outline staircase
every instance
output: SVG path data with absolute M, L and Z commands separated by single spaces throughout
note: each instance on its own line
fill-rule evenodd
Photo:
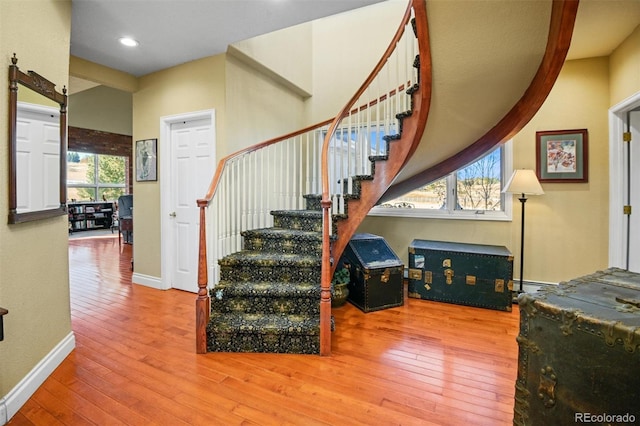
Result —
M 207 352 L 255 352 L 313 354 L 320 354 L 320 315 L 323 227 L 323 221 L 320 195 L 305 195 L 306 209 L 272 211 L 274 227 L 242 231 L 244 249 L 219 259 L 221 281 L 210 291 L 211 313 L 207 329 Z M 353 176 L 342 183 L 345 193 L 350 180 L 352 188 L 347 198 L 346 206 L 359 200 L 362 182 L 374 180 L 376 163 L 388 160 L 386 155 L 369 157 L 371 174 Z M 348 218 L 347 210 L 333 218 L 332 240 L 336 239 L 337 223 Z M 401 132 L 403 120 L 411 116 L 412 110 L 397 113 L 398 127 Z M 401 133 L 383 136 L 383 140 L 388 144 L 401 139 Z M 407 96 L 411 97 L 419 88 L 415 85 L 407 90 Z
M 273 211 L 274 227 L 243 232 L 244 250 L 229 255 L 220 260 L 221 281 L 211 292 L 212 312 L 207 331 L 207 352 L 259 352 L 317 354 L 320 350 L 320 287 L 322 236 L 320 211 L 310 209 L 298 211 Z
M 387 50 L 366 81 L 335 118 L 237 152 L 221 160 L 205 197 L 199 200 L 200 220 L 198 295 L 196 302 L 196 352 L 263 352 L 330 355 L 332 330 L 330 282 L 339 257 L 365 216 L 390 188 L 420 144 L 429 113 L 432 87 L 432 68 L 425 0 L 410 0 L 404 18 Z M 524 126 L 549 92 L 564 60 L 577 7 L 575 1 L 555 0 L 553 4 L 547 52 L 529 88 L 508 113 L 467 152 L 430 168 L 425 176 L 432 180 L 445 174 L 445 170 L 463 165 Z M 208 277 L 216 268 L 207 262 L 207 250 L 214 248 L 220 280 L 212 288 Z M 207 234 L 207 222 L 214 224 L 213 236 Z M 415 188 L 427 183 L 408 180 Z

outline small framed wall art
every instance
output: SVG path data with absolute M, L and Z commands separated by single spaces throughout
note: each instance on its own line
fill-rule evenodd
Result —
M 588 183 L 588 134 L 587 129 L 575 129 L 571 130 L 541 131 L 536 132 L 536 173 L 540 182 L 577 183 Z
M 140 182 L 143 181 L 157 181 L 157 139 L 148 139 L 146 140 L 140 140 L 136 141 L 136 181 Z

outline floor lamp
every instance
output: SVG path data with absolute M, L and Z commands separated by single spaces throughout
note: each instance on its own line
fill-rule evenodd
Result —
M 527 200 L 526 195 L 538 195 L 545 194 L 533 170 L 525 169 L 519 169 L 514 171 L 504 188 L 502 193 L 522 194 L 519 198 L 521 205 L 521 236 L 520 259 L 520 279 L 519 288 L 516 295 L 514 293 L 514 302 L 517 302 L 517 295 L 523 292 L 524 249 L 525 212 L 525 203 Z

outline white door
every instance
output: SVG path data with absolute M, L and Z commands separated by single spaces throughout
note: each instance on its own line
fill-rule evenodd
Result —
M 609 114 L 609 215 L 609 266 L 621 268 L 640 273 L 640 99 L 640 91 L 610 109 Z M 629 132 L 631 136 L 631 142 L 623 142 L 625 132 Z M 622 206 L 631 206 L 631 214 L 626 214 Z
M 171 278 L 170 287 L 197 293 L 199 225 L 199 209 L 195 201 L 205 196 L 215 169 L 215 139 L 214 124 L 210 117 L 170 123 L 170 143 L 171 151 L 169 179 L 170 189 L 170 210 L 168 214 L 170 243 L 166 254 L 172 269 L 168 272 Z
M 17 109 L 16 131 L 17 191 L 17 212 L 19 213 L 58 208 L 60 204 L 59 188 L 58 184 L 60 175 L 60 141 L 59 112 L 54 108 L 22 102 L 18 102 Z
M 630 154 L 629 169 L 629 190 L 628 192 L 629 204 L 632 208 L 632 212 L 628 217 L 629 223 L 627 235 L 629 248 L 628 265 L 629 270 L 636 272 L 640 272 L 640 110 L 634 110 L 629 113 L 629 126 L 632 136 L 632 140 L 628 147 Z

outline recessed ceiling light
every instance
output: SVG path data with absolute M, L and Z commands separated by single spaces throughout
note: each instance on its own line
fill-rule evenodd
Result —
M 137 41 L 132 38 L 128 37 L 121 37 L 119 40 L 121 44 L 122 44 L 129 47 L 135 47 L 139 45 L 138 41 Z

